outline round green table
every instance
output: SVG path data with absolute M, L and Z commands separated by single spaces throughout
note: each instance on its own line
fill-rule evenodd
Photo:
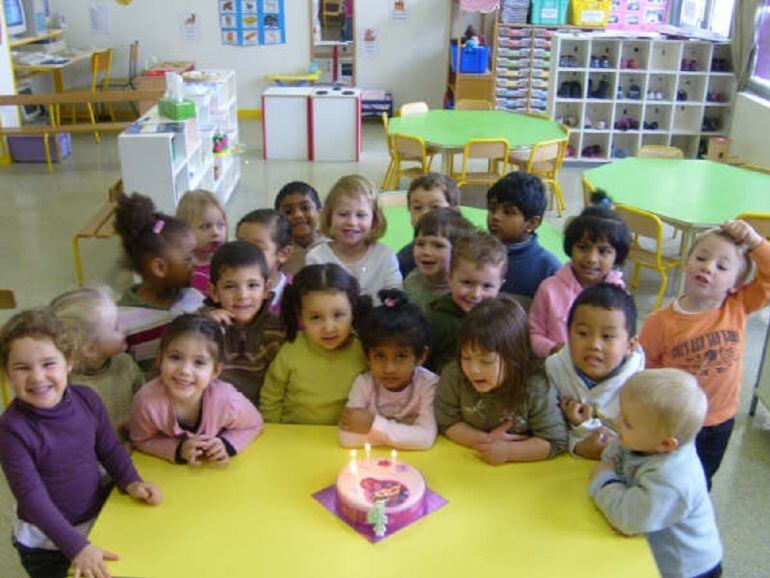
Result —
M 461 150 L 470 139 L 503 138 L 507 140 L 510 148 L 529 148 L 540 142 L 565 138 L 567 133 L 559 124 L 551 120 L 504 111 L 454 110 L 435 109 L 424 113 L 412 114 L 391 119 L 388 130 L 389 134 L 403 134 L 420 137 L 428 144 L 442 152 L 444 173 L 449 174 L 452 155 Z

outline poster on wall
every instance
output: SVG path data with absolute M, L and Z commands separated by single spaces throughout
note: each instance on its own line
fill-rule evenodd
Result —
M 404 22 L 407 20 L 408 12 L 406 6 L 406 2 L 403 0 L 393 0 L 391 7 L 391 20 L 394 22 Z
M 379 50 L 379 46 L 378 33 L 376 27 L 366 27 L 362 34 L 362 53 L 372 55 L 378 54 Z
M 222 44 L 245 46 L 252 45 L 267 45 L 282 44 L 286 43 L 284 0 L 218 0 Z
M 180 40 L 183 42 L 196 42 L 200 40 L 200 26 L 199 19 L 196 13 L 190 12 L 186 12 L 182 13 L 179 13 L 178 17 L 180 36 Z

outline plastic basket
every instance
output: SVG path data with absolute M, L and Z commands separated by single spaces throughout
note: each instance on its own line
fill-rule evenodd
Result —
M 574 25 L 585 27 L 604 27 L 608 25 L 611 5 L 611 0 L 572 0 L 571 5 L 571 14 L 570 23 Z
M 567 20 L 567 11 L 569 4 L 569 0 L 532 0 L 531 5 L 531 23 L 541 25 L 557 25 L 566 24 Z
M 489 46 L 478 46 L 480 47 L 470 48 L 466 47 L 461 49 L 460 54 L 460 64 L 459 68 L 461 73 L 486 73 L 489 60 Z M 450 65 L 453 72 L 456 72 L 457 59 L 457 44 L 451 43 L 451 52 Z

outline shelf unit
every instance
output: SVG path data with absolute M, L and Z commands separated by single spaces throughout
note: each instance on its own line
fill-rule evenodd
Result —
M 611 159 L 635 155 L 640 146 L 649 144 L 678 146 L 687 158 L 694 158 L 704 151 L 708 137 L 728 135 L 736 89 L 736 81 L 732 68 L 729 44 L 702 41 L 617 37 L 593 34 L 560 32 L 553 36 L 548 112 L 551 117 L 571 127 L 569 159 L 590 162 L 605 162 Z
M 489 68 L 483 73 L 471 73 L 461 72 L 459 62 L 456 71 L 452 70 L 452 63 L 450 62 L 448 67 L 447 90 L 445 101 L 448 105 L 462 99 L 486 100 L 494 103 L 495 76 Z M 449 40 L 456 43 L 458 55 L 462 46 L 461 40 L 464 14 L 473 12 L 467 11 L 461 8 L 457 0 L 453 0 L 451 14 L 451 29 L 457 34 Z M 480 14 L 480 31 L 486 38 L 486 46 L 494 47 L 495 43 L 497 10 L 492 12 Z M 450 46 L 450 61 L 452 59 Z M 489 34 L 484 33 L 489 29 Z
M 154 106 L 118 137 L 118 144 L 124 190 L 131 192 L 136 191 L 151 197 L 160 211 L 175 214 L 177 202 L 186 191 L 201 188 L 214 192 L 223 204 L 228 202 L 240 178 L 240 158 L 234 151 L 238 144 L 237 106 L 235 78 L 233 70 L 198 70 L 202 82 L 184 82 L 185 97 L 196 102 L 196 118 L 177 121 L 160 117 Z M 227 136 L 228 147 L 225 152 L 214 153 L 214 136 Z

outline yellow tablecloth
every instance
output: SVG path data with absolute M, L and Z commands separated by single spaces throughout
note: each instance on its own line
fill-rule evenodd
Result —
M 199 469 L 175 465 L 137 453 L 133 457 L 143 477 L 160 485 L 166 497 L 159 507 L 148 507 L 114 491 L 91 533 L 92 543 L 120 554 L 121 561 L 108 564 L 115 576 L 172 578 L 305 577 L 501 577 L 657 577 L 653 558 L 643 537 L 627 538 L 616 535 L 593 505 L 585 490 L 592 463 L 564 456 L 548 462 L 492 467 L 482 462 L 473 452 L 442 437 L 430 452 L 399 452 L 400 459 L 421 469 L 430 488 L 450 501 L 443 508 L 373 545 L 321 506 L 310 495 L 334 482 L 339 469 L 348 462 L 348 452 L 338 446 L 336 427 L 268 425 L 262 435 L 242 454 L 225 467 L 207 466 Z M 373 455 L 386 455 L 385 449 L 374 449 Z

